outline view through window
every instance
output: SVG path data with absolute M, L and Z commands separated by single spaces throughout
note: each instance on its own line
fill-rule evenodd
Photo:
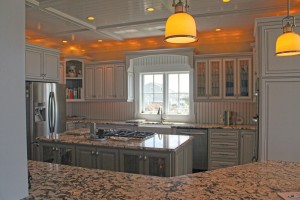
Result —
M 142 74 L 142 85 L 141 89 L 142 97 L 142 113 L 149 114 L 156 114 L 161 106 L 166 114 L 175 115 L 189 115 L 190 102 L 189 83 L 189 72 L 171 73 L 165 72 L 167 73 L 152 73 Z

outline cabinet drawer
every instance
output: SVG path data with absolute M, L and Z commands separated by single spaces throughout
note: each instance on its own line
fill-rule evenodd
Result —
M 222 168 L 234 166 L 239 164 L 238 163 L 237 161 L 211 161 L 209 165 L 209 170 L 219 169 Z
M 238 139 L 238 131 L 231 131 L 225 132 L 221 131 L 219 132 L 211 132 L 210 134 L 210 138 L 226 139 Z
M 210 158 L 212 159 L 216 158 L 229 159 L 237 159 L 239 158 L 238 154 L 238 150 L 230 150 L 216 149 L 212 149 L 210 153 Z
M 234 140 L 235 141 L 223 141 L 215 140 L 211 140 L 210 143 L 210 147 L 211 149 L 215 148 L 228 149 L 238 149 L 238 141 Z

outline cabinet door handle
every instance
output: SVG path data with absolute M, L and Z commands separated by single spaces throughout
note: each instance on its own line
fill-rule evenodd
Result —
M 147 156 L 144 156 L 144 160 L 147 160 Z
M 91 155 L 94 155 L 96 153 L 93 151 L 92 150 Z
M 142 155 L 139 155 L 139 159 L 142 159 Z
M 56 152 L 57 151 L 60 149 L 56 148 Z
M 97 157 L 99 154 L 99 152 L 96 152 Z

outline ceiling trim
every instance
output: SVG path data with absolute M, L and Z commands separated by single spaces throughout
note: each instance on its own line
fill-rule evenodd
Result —
M 26 3 L 24 3 L 28 6 L 33 7 L 38 7 L 39 6 L 39 2 L 35 0 L 26 0 Z
M 208 17 L 216 16 L 240 14 L 243 13 L 243 14 L 248 13 L 255 13 L 265 11 L 269 11 L 281 9 L 286 7 L 284 6 L 278 6 L 276 7 L 267 7 L 251 9 L 235 10 L 226 11 L 214 12 L 201 13 L 197 14 L 193 14 L 189 13 L 190 14 L 195 18 Z M 100 29 L 106 29 L 119 27 L 120 28 L 126 26 L 130 26 L 146 24 L 150 23 L 165 22 L 166 22 L 168 18 L 162 18 L 160 19 L 156 19 L 140 21 L 124 23 L 114 24 L 110 25 L 98 26 L 95 28 Z

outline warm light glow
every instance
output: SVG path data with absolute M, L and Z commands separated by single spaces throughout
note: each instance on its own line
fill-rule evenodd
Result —
M 283 33 L 283 34 L 277 38 L 276 45 L 276 56 L 291 56 L 300 55 L 300 36 L 296 33 L 292 32 Z
M 65 40 L 61 41 L 64 43 L 68 43 L 69 42 Z
M 216 28 L 218 29 L 216 29 L 214 30 L 218 32 L 222 30 L 220 28 Z
M 92 16 L 90 16 L 86 18 L 90 21 L 92 21 L 96 19 Z
M 197 41 L 197 39 L 196 24 L 194 18 L 190 15 L 186 13 L 175 13 L 169 17 L 166 23 L 165 37 L 165 41 L 167 42 L 174 43 L 189 43 Z
M 232 0 L 223 0 L 224 3 L 227 3 L 231 1 Z
M 103 42 L 103 40 L 99 39 L 98 42 Z
M 156 10 L 152 7 L 148 7 L 150 8 L 146 8 L 146 9 L 148 12 L 152 12 Z

